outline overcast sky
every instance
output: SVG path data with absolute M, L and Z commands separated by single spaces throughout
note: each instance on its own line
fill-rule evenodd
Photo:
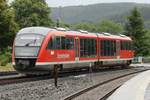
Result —
M 107 3 L 122 2 L 129 2 L 144 3 L 150 3 L 150 0 L 46 0 L 50 7 L 66 6 L 77 5 L 86 5 L 90 4 L 103 3 Z

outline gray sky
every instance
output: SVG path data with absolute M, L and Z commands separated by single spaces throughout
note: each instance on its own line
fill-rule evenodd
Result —
M 66 6 L 77 5 L 85 5 L 99 3 L 107 3 L 122 2 L 129 2 L 144 3 L 150 3 L 150 0 L 46 0 L 50 7 Z

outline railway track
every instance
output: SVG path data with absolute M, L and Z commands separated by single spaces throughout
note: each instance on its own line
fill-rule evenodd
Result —
M 50 75 L 38 76 L 23 76 L 19 75 L 15 75 L 10 77 L 4 78 L 0 78 L 0 85 L 4 85 L 18 83 L 28 82 L 32 81 L 43 80 L 51 78 L 51 76 Z
M 0 73 L 0 85 L 4 85 L 16 83 L 20 83 L 33 81 L 44 80 L 53 78 L 53 76 L 49 74 L 34 76 L 26 76 L 18 74 L 16 71 L 12 71 L 14 72 L 4 72 Z M 68 70 L 60 72 L 59 71 L 59 75 L 57 76 L 62 77 L 66 77 L 74 75 L 80 75 L 90 73 L 88 68 L 84 68 L 86 69 L 70 70 L 68 72 Z M 103 72 L 108 71 L 112 71 L 119 70 L 121 69 L 110 69 L 106 68 L 106 69 L 95 70 L 94 69 L 92 73 Z M 130 69 L 132 69 L 131 67 Z
M 30 76 L 26 76 L 18 74 L 16 71 L 12 71 L 14 72 L 0 72 L 0 85 L 4 85 L 18 83 L 28 82 L 33 81 L 44 80 L 53 78 L 54 77 L 50 74 L 48 74 L 33 76 L 34 75 Z M 87 68 L 86 70 L 81 70 L 77 69 L 79 70 L 68 70 L 67 72 L 67 70 L 60 72 L 59 73 L 59 77 L 66 77 L 70 75 L 78 75 L 76 74 L 80 75 L 83 74 L 87 74 L 88 72 Z M 103 69 L 102 71 L 104 71 Z
M 121 85 L 115 88 L 111 91 L 101 98 L 98 100 L 105 100 L 115 92 Z
M 0 85 L 4 85 L 18 83 L 28 82 L 33 81 L 44 80 L 48 79 L 52 79 L 53 77 L 52 75 L 48 74 L 33 76 L 27 76 L 21 75 L 14 71 L 15 72 L 4 72 L 0 73 Z M 80 75 L 89 73 L 88 69 L 81 70 L 77 69 L 79 70 L 73 70 L 65 71 L 67 70 L 60 72 L 59 73 L 59 77 L 67 77 L 73 75 L 73 76 L 76 75 Z M 109 69 L 104 69 L 102 70 L 101 70 L 101 72 L 106 71 Z M 100 71 L 92 71 L 96 73 L 99 72 L 100 72 Z M 118 69 L 113 69 L 116 70 Z
M 17 75 L 19 73 L 15 71 L 8 71 L 6 72 L 0 72 L 0 76 L 4 76 L 13 75 Z
M 13 99 L 17 98 L 16 97 L 16 93 L 17 95 L 21 95 L 24 98 L 29 99 L 29 100 L 34 98 L 30 98 L 30 96 L 36 95 L 34 96 L 37 100 L 36 96 L 38 96 L 39 100 L 42 97 L 46 99 L 47 98 L 54 100 L 62 100 L 62 98 L 63 98 L 82 89 L 97 83 L 100 82 L 104 82 L 104 80 L 106 80 L 114 78 L 121 75 L 137 71 L 145 69 L 143 67 L 139 68 L 139 67 L 137 68 L 130 68 L 122 70 L 123 69 L 103 69 L 105 70 L 94 71 L 91 73 L 89 73 L 88 69 L 87 71 L 83 70 L 84 71 L 76 71 L 64 73 L 60 72 L 59 77 L 62 77 L 58 79 L 59 85 L 58 83 L 58 88 L 55 88 L 54 84 L 53 86 L 53 77 L 49 75 L 47 76 L 30 77 L 20 76 L 18 75 L 16 79 L 11 78 L 2 80 L 0 76 L 0 84 L 2 81 L 1 88 L 1 95 L 2 93 L 5 98 L 9 97 Z M 115 87 L 111 88 L 110 87 L 109 91 L 104 91 L 104 93 L 103 92 L 103 91 L 100 93 L 106 94 Z M 97 100 L 101 97 L 99 95 L 98 99 L 88 99 L 91 100 Z M 86 99 L 76 99 L 79 100 L 88 100 Z M 84 85 L 83 86 L 84 82 L 89 82 Z M 108 87 L 104 87 L 102 88 L 108 89 Z M 40 91 L 41 95 L 38 94 Z M 85 76 L 82 77 L 82 74 L 83 75 Z M 17 84 L 15 83 L 19 83 L 20 84 Z M 32 94 L 34 95 L 29 95 Z M 18 99 L 20 99 L 19 97 Z M 81 78 L 80 76 L 81 75 Z M 10 85 L 7 85 L 8 84 Z M 58 91 L 59 90 L 61 91 Z
M 150 70 L 150 69 L 144 69 L 142 70 L 133 72 L 119 76 L 105 81 L 94 85 L 90 87 L 84 89 L 75 93 L 68 96 L 62 99 L 65 100 L 75 100 L 75 99 L 80 97 L 82 95 L 97 88 L 101 86 L 112 82 L 116 80 L 118 80 L 122 78 L 124 78 L 128 76 L 137 74 L 145 71 Z M 118 86 L 116 87 L 112 90 L 104 95 L 103 97 L 99 98 L 99 100 L 105 100 L 118 88 L 120 87 Z

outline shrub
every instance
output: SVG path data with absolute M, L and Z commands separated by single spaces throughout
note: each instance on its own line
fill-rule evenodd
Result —
M 0 64 L 1 66 L 5 66 L 9 63 L 11 62 L 11 50 L 9 49 L 7 50 L 6 50 L 0 54 Z

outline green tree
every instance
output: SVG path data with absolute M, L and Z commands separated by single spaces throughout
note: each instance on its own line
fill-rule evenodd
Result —
M 121 24 L 115 23 L 113 21 L 109 20 L 105 20 L 101 21 L 100 23 L 98 23 L 97 27 L 98 25 L 98 31 L 101 32 L 108 32 L 116 34 L 122 32 L 123 30 L 123 28 Z
M 147 38 L 146 33 L 147 33 L 144 28 L 144 23 L 141 15 L 137 8 L 135 7 L 131 12 L 131 13 L 127 18 L 127 23 L 125 28 L 126 32 L 126 35 L 131 36 L 131 37 L 133 40 L 135 52 L 136 56 L 147 56 L 149 53 L 149 43 L 147 42 L 148 36 Z
M 79 23 L 72 25 L 72 28 L 78 30 L 76 29 L 81 30 L 86 30 L 92 32 L 96 32 L 96 30 L 97 30 L 95 25 L 91 23 L 83 22 L 81 23 Z
M 18 29 L 18 25 L 16 24 L 14 18 L 15 20 L 15 17 L 13 9 L 10 8 L 7 2 L 7 0 L 0 0 L 0 51 L 1 51 L 7 47 L 12 45 L 15 34 Z
M 34 26 L 51 26 L 53 24 L 51 19 L 50 16 L 50 11 L 51 13 L 50 9 L 47 4 L 45 0 L 15 0 L 12 4 L 12 6 L 15 10 L 16 18 L 16 22 L 19 24 L 20 28 Z
M 69 24 L 62 21 L 57 20 L 54 24 L 56 25 L 53 25 L 57 27 L 70 28 L 70 25 Z

